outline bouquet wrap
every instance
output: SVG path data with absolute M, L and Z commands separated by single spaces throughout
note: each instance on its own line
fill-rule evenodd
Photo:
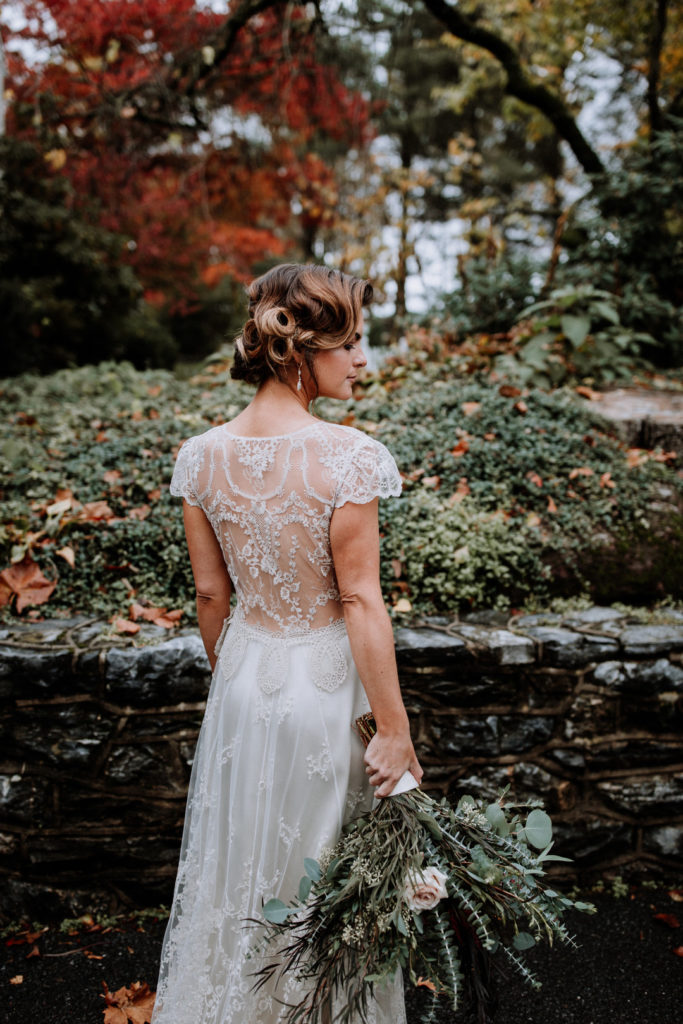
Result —
M 366 749 L 376 732 L 376 725 L 372 713 L 370 711 L 357 719 L 355 724 Z M 405 771 L 389 795 L 393 797 L 410 791 L 419 788 L 419 784 L 410 771 Z

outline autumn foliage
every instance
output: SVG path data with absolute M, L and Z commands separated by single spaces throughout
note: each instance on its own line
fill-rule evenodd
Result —
M 334 217 L 335 179 L 331 166 L 316 150 L 321 143 L 330 153 L 363 143 L 370 128 L 366 100 L 343 85 L 335 68 L 318 62 L 305 6 L 276 4 L 242 24 L 231 36 L 226 30 L 245 4 L 230 3 L 226 17 L 190 0 L 151 0 L 142 4 L 116 0 L 92 0 L 85 16 L 81 0 L 30 0 L 22 5 L 27 25 L 16 34 L 32 44 L 27 52 L 8 45 L 8 136 L 40 146 L 44 174 L 68 181 L 71 210 L 120 238 L 120 257 L 142 283 L 145 301 L 171 317 L 191 316 L 219 284 L 245 281 L 258 265 L 290 253 L 299 256 L 316 228 Z

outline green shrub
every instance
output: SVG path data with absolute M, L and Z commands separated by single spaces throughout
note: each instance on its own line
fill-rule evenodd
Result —
M 354 405 L 320 401 L 319 414 L 334 420 L 355 416 L 354 424 L 388 445 L 404 475 L 404 495 L 381 504 L 382 584 L 389 604 L 407 597 L 414 612 L 454 612 L 485 606 L 507 608 L 597 588 L 601 572 L 594 553 L 609 539 L 623 566 L 623 551 L 653 534 L 649 508 L 664 485 L 680 500 L 683 482 L 666 464 L 648 458 L 629 465 L 623 445 L 568 392 L 519 391 L 481 376 L 461 379 L 447 363 L 371 378 Z M 42 613 L 111 614 L 124 611 L 132 597 L 170 608 L 183 608 L 194 619 L 192 579 L 184 541 L 180 503 L 167 492 L 176 450 L 181 440 L 235 416 L 253 391 L 230 380 L 215 359 L 198 376 L 184 382 L 165 370 L 139 372 L 124 362 L 60 371 L 48 377 L 22 375 L 0 384 L 0 496 L 3 501 L 0 553 L 3 568 L 29 554 L 58 585 Z M 668 574 L 651 573 L 655 597 L 658 579 L 664 579 L 673 594 L 682 579 L 681 546 L 668 548 L 665 534 L 656 539 Z M 113 519 L 79 518 L 74 505 L 105 501 Z M 600 592 L 604 600 L 620 597 L 618 573 L 611 593 Z M 72 569 L 63 555 L 67 547 L 75 555 Z

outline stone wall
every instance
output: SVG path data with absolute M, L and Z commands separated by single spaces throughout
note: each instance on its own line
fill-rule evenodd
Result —
M 429 790 L 457 799 L 464 792 L 494 797 L 505 784 L 517 799 L 542 798 L 555 822 L 556 852 L 574 858 L 572 873 L 612 870 L 681 875 L 683 853 L 683 613 L 670 610 L 645 623 L 612 609 L 593 608 L 568 616 L 519 616 L 508 621 L 498 613 L 483 613 L 452 622 L 436 618 L 416 628 L 395 630 L 402 684 Z M 17 625 L 0 630 L 0 831 L 1 915 L 39 918 L 130 903 L 146 905 L 169 901 L 176 867 L 189 771 L 209 683 L 209 668 L 198 634 L 187 632 L 171 636 L 150 624 L 132 642 L 111 635 L 105 623 L 76 620 Z

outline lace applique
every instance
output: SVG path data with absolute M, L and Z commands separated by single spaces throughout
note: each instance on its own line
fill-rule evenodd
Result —
M 254 443 L 255 439 L 241 439 L 233 437 L 238 460 L 245 468 L 247 477 L 259 488 L 263 487 L 263 475 L 273 467 L 279 443 L 279 439 L 258 439 L 258 443 Z
M 286 648 L 278 643 L 266 645 L 260 660 L 258 674 L 259 685 L 263 693 L 270 695 L 276 692 L 281 688 L 283 680 L 287 674 L 288 661 Z
M 329 771 L 332 765 L 332 761 L 330 749 L 324 746 L 319 756 L 307 755 L 306 760 L 308 771 L 308 778 L 311 779 L 316 775 L 320 776 L 324 782 L 329 780 Z
M 332 694 L 344 681 L 348 672 L 348 664 L 337 638 L 333 637 L 327 645 L 316 645 L 311 652 L 311 675 L 319 689 Z

